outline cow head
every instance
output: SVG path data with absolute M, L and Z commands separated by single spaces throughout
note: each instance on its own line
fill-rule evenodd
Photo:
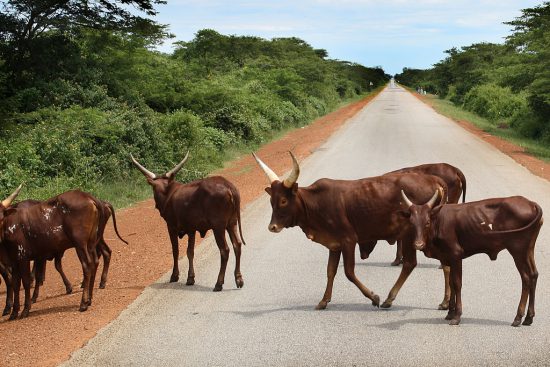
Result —
M 271 197 L 272 214 L 271 221 L 268 228 L 271 232 L 278 233 L 284 228 L 291 227 L 296 224 L 296 219 L 299 209 L 299 202 L 297 194 L 298 188 L 297 180 L 300 172 L 300 168 L 296 159 L 292 152 L 289 152 L 293 162 L 293 169 L 287 178 L 281 181 L 279 177 L 263 162 L 253 153 L 255 159 L 266 175 L 270 184 L 265 190 Z
M 401 194 L 404 201 L 408 208 L 406 211 L 402 212 L 403 215 L 408 218 L 415 231 L 415 236 L 414 245 L 417 250 L 424 250 L 429 239 L 432 228 L 432 219 L 442 206 L 433 209 L 434 205 L 437 201 L 440 195 L 440 191 L 437 190 L 431 199 L 426 203 L 421 205 L 413 203 L 406 195 L 402 189 Z
M 169 191 L 170 186 L 174 182 L 175 176 L 181 169 L 187 160 L 189 155 L 189 151 L 187 153 L 181 162 L 176 165 L 173 169 L 161 175 L 158 175 L 152 172 L 147 169 L 142 165 L 130 154 L 131 159 L 134 165 L 143 173 L 147 180 L 148 184 L 152 186 L 154 194 L 155 201 L 158 209 L 160 207 L 161 203 L 163 203 Z

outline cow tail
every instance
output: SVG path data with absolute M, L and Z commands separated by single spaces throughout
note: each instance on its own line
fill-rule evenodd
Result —
M 467 183 L 466 185 L 466 180 L 465 176 L 461 170 L 457 169 L 457 173 L 461 182 L 462 190 L 462 203 L 465 203 L 466 193 L 466 189 Z
M 239 230 L 239 234 L 243 245 L 246 245 L 242 232 L 241 221 L 240 195 L 238 191 L 235 189 L 234 197 L 235 199 L 235 209 L 236 211 Z
M 534 203 L 537 211 L 537 215 L 536 216 L 531 222 L 524 226 L 520 228 L 516 229 L 500 231 L 492 231 L 486 233 L 493 234 L 504 234 L 521 232 L 530 228 L 534 225 L 541 222 L 542 220 L 543 211 L 541 207 L 536 203 Z
M 117 226 L 116 221 L 115 211 L 113 207 L 110 202 L 104 201 L 103 202 L 109 209 L 111 213 L 113 221 L 113 225 L 116 234 L 121 241 L 128 245 L 129 243 L 120 236 L 122 235 L 119 234 Z

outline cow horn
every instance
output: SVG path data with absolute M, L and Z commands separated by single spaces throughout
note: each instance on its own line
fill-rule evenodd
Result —
M 6 208 L 10 206 L 13 201 L 18 195 L 20 192 L 22 188 L 23 184 L 21 184 L 9 197 L 2 201 L 2 204 L 4 208 Z
M 408 198 L 403 190 L 401 190 L 401 194 L 402 198 L 407 206 L 408 207 L 412 207 L 410 206 L 414 205 L 412 201 Z
M 155 179 L 157 178 L 157 175 L 154 173 L 148 170 L 143 166 L 134 158 L 132 154 L 130 154 L 130 156 L 135 166 L 146 176 L 154 180 Z
M 168 178 L 169 178 L 173 176 L 178 173 L 186 162 L 188 158 L 189 154 L 189 152 L 188 150 L 185 156 L 182 161 L 178 164 L 171 170 L 164 175 Z
M 299 176 L 300 170 L 299 164 L 298 163 L 295 157 L 292 152 L 288 151 L 291 156 L 293 163 L 293 168 L 291 172 L 288 177 L 284 180 L 283 185 L 288 188 L 291 188 L 297 180 Z
M 273 171 L 262 161 L 256 156 L 254 152 L 252 152 L 252 154 L 258 164 L 262 169 L 266 175 L 270 183 L 270 184 L 276 181 L 280 181 L 280 179 L 277 174 Z
M 429 208 L 432 208 L 439 196 L 439 188 L 438 191 L 437 189 L 432 197 L 425 205 L 428 205 Z

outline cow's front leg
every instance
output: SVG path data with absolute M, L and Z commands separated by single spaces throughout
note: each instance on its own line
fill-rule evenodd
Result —
M 20 271 L 14 267 L 12 270 L 12 280 L 13 296 L 14 300 L 9 319 L 11 321 L 17 319 L 20 308 L 20 294 L 21 280 Z
M 0 273 L 5 282 L 6 286 L 6 300 L 5 307 L 2 313 L 2 317 L 8 315 L 11 311 L 13 304 L 13 288 L 11 271 L 7 267 L 0 263 Z
M 445 288 L 444 293 L 444 297 L 443 301 L 439 304 L 438 309 L 441 310 L 446 310 L 449 308 L 449 304 L 451 292 L 450 287 L 450 267 L 448 266 L 442 265 L 442 269 L 444 274 L 444 282 L 445 282 L 444 286 Z
M 173 271 L 170 278 L 170 282 L 177 282 L 179 279 L 179 266 L 178 262 L 179 258 L 179 251 L 178 238 L 177 231 L 172 229 L 168 226 L 168 230 L 172 248 L 173 260 Z
M 403 259 L 402 242 L 401 240 L 397 240 L 396 252 L 396 256 L 394 261 L 391 264 L 391 266 L 397 266 L 403 263 Z
M 341 250 L 335 251 L 330 250 L 329 253 L 329 257 L 327 267 L 327 284 L 326 289 L 324 295 L 322 299 L 316 307 L 317 310 L 321 310 L 326 308 L 328 304 L 331 300 L 332 295 L 333 283 L 337 270 L 341 255 Z
M 347 278 L 358 287 L 363 294 L 372 301 L 372 305 L 379 307 L 380 300 L 379 296 L 375 294 L 360 282 L 357 278 L 354 271 L 355 265 L 355 244 L 344 244 L 342 252 L 343 256 L 344 266 L 345 273 Z
M 401 272 L 396 282 L 388 294 L 387 298 L 381 306 L 383 308 L 390 308 L 401 288 L 411 273 L 417 265 L 416 251 L 413 247 L 412 243 L 410 243 L 403 241 L 403 248 L 404 260 Z
M 187 282 L 186 280 L 186 285 L 190 286 L 195 284 L 194 260 L 195 235 L 195 232 L 188 234 L 188 241 L 187 254 L 189 266 L 188 273 Z
M 461 291 L 462 275 L 462 261 L 457 261 L 456 264 L 451 265 L 450 280 L 452 284 L 453 291 L 455 298 L 454 312 L 450 320 L 449 325 L 459 325 L 461 319 L 462 311 Z
M 30 290 L 31 286 L 32 278 L 30 266 L 30 261 L 26 261 L 21 264 L 20 268 L 21 272 L 21 276 L 25 293 L 25 297 L 24 306 L 23 310 L 19 318 L 24 318 L 28 316 L 31 308 L 32 302 Z M 38 287 L 38 282 L 36 282 L 36 287 Z M 44 267 L 45 265 L 45 259 L 44 261 Z

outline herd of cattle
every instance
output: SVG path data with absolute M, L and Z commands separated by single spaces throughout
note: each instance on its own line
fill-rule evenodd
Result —
M 265 189 L 270 196 L 272 215 L 268 230 L 276 233 L 285 228 L 299 226 L 309 239 L 329 249 L 326 290 L 316 309 L 325 309 L 331 300 L 333 283 L 341 256 L 343 260 L 345 274 L 375 306 L 390 308 L 400 289 L 417 264 L 416 250 L 441 261 L 445 282 L 445 295 L 438 309 L 448 310 L 446 318 L 452 326 L 459 324 L 462 312 L 461 290 L 462 276 L 462 260 L 474 254 L 485 253 L 494 261 L 503 248 L 509 251 L 521 276 L 522 290 L 517 312 L 512 326 L 519 326 L 529 303 L 523 325 L 531 325 L 534 315 L 535 292 L 538 274 L 534 259 L 534 245 L 543 222 L 541 206 L 520 196 L 488 199 L 465 204 L 466 182 L 464 174 L 457 168 L 445 163 L 429 164 L 406 168 L 379 176 L 355 180 L 320 179 L 308 187 L 297 187 L 300 168 L 295 156 L 290 153 L 294 167 L 288 177 L 282 180 L 261 160 L 253 153 L 255 160 L 267 176 L 270 186 Z M 99 287 L 105 288 L 111 253 L 103 237 L 108 219 L 112 216 L 116 234 L 123 241 L 116 226 L 115 212 L 110 204 L 78 190 L 66 192 L 44 201 L 28 200 L 13 204 L 22 186 L 0 203 L 0 272 L 6 284 L 6 303 L 3 313 L 13 320 L 18 317 L 20 308 L 19 290 L 23 282 L 25 297 L 21 318 L 28 316 L 32 303 L 36 301 L 44 279 L 46 260 L 53 260 L 69 294 L 73 289 L 62 269 L 61 259 L 66 249 L 75 248 L 82 267 L 83 277 L 80 311 L 85 311 L 91 304 L 99 258 L 103 257 L 104 265 Z M 179 281 L 178 259 L 179 255 L 178 239 L 188 235 L 187 255 L 189 266 L 186 284 L 193 285 L 195 281 L 193 261 L 196 231 L 204 238 L 208 230 L 212 230 L 220 252 L 221 264 L 214 291 L 222 291 L 229 254 L 226 230 L 234 249 L 236 261 L 234 274 L 237 287 L 242 288 L 244 283 L 240 268 L 241 247 L 244 243 L 241 226 L 239 190 L 223 177 L 215 176 L 184 184 L 175 181 L 175 176 L 188 159 L 188 155 L 171 170 L 161 175 L 151 172 L 131 156 L 132 162 L 144 175 L 152 188 L 156 207 L 167 224 L 173 255 L 173 269 L 170 282 Z M 397 256 L 392 265 L 403 264 L 401 272 L 385 301 L 380 305 L 380 297 L 365 286 L 355 275 L 355 248 L 358 243 L 361 259 L 367 259 L 379 239 L 397 245 Z M 30 292 L 33 281 L 35 286 L 32 298 Z

